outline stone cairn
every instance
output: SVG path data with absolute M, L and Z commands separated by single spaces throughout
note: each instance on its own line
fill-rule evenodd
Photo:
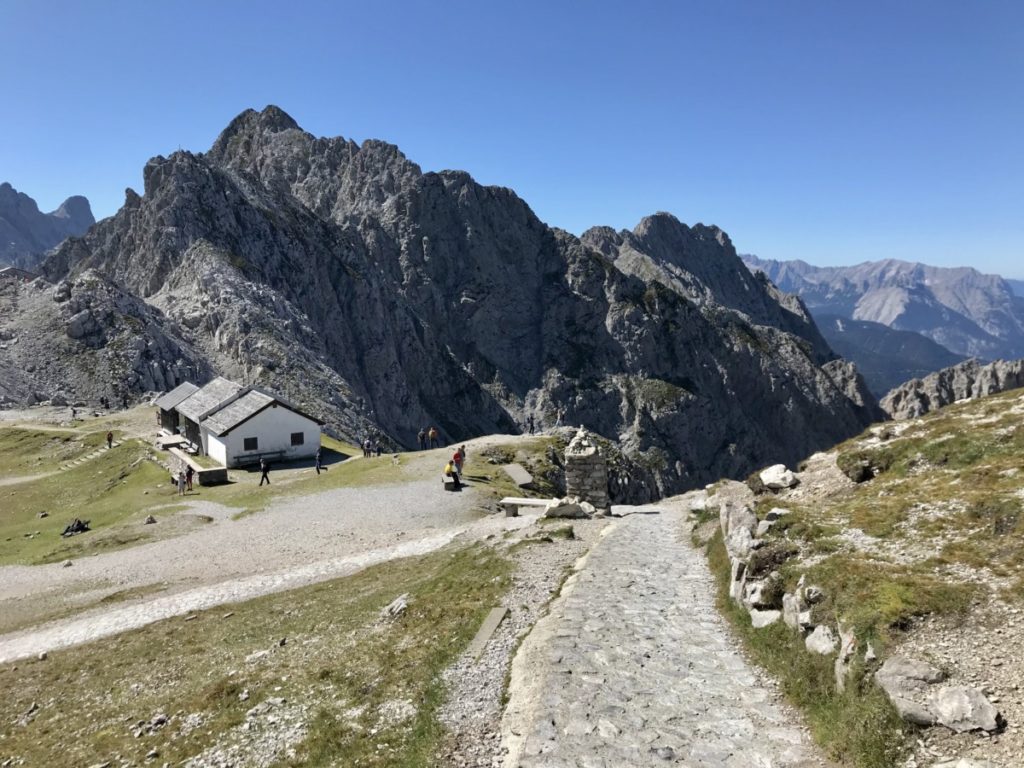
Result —
M 608 494 L 608 473 L 606 461 L 596 443 L 582 426 L 565 450 L 564 460 L 566 489 L 567 496 L 574 497 L 591 504 L 601 513 L 610 512 L 610 502 Z

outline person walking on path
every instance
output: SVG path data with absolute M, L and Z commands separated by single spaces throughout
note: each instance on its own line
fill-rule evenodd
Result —
M 193 485 L 194 469 L 190 464 L 185 471 L 185 477 L 187 486 L 187 490 L 190 492 L 193 491 Z
M 465 446 L 460 446 L 455 452 L 452 460 L 458 473 L 461 477 L 463 469 L 463 464 L 465 457 Z
M 112 449 L 112 444 L 114 436 L 111 430 L 106 435 L 106 439 L 108 450 Z
M 178 495 L 185 495 L 186 480 L 186 476 L 184 470 L 179 470 L 177 479 L 177 483 Z
M 528 431 L 530 435 L 533 435 L 535 431 L 535 427 L 534 416 L 531 414 L 528 418 Z
M 322 449 L 318 447 L 315 456 L 315 468 L 318 475 L 322 472 L 320 470 L 327 471 L 327 467 L 322 466 Z
M 261 477 L 259 485 L 261 488 L 265 481 L 268 485 L 270 484 L 269 475 L 268 477 L 270 467 L 266 459 L 260 458 L 260 465 Z
M 421 428 L 418 433 L 417 437 L 418 441 L 419 450 L 424 450 L 426 447 L 426 432 L 424 428 Z

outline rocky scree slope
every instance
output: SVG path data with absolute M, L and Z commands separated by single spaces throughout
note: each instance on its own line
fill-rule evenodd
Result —
M 562 419 L 617 440 L 656 475 L 663 491 L 742 474 L 769 460 L 792 461 L 857 432 L 879 412 L 853 367 L 834 358 L 799 301 L 783 298 L 765 281 L 750 276 L 721 229 L 685 225 L 665 213 L 646 218 L 632 233 L 593 231 L 581 239 L 547 226 L 510 189 L 480 186 L 463 172 L 424 173 L 392 144 L 312 137 L 276 106 L 239 114 L 205 154 L 182 152 L 148 161 L 142 197 L 129 189 L 121 211 L 53 252 L 42 269 L 46 280 L 24 288 L 20 301 L 42 308 L 48 296 L 69 294 L 88 304 L 83 276 L 94 276 L 146 305 L 163 324 L 157 347 L 181 341 L 180 356 L 161 360 L 164 374 L 192 365 L 274 388 L 323 417 L 342 434 L 356 435 L 371 422 L 400 444 L 414 445 L 417 429 L 434 422 L 447 438 L 519 430 L 529 415 L 540 428 Z M 101 392 L 113 384 L 69 353 L 58 360 L 75 392 Z M 9 335 L 19 332 L 16 312 L 1 319 Z M 141 390 L 148 383 L 136 367 L 131 386 Z M 10 398 L 25 397 L 24 387 L 11 387 Z M 46 349 L 34 344 L 20 362 Z
M 95 221 L 88 200 L 81 196 L 73 196 L 64 201 L 56 210 L 49 213 L 41 213 L 34 199 L 16 190 L 8 182 L 0 183 L 0 266 L 9 265 L 29 270 L 35 270 L 44 254 L 66 238 L 83 234 Z
M 974 358 L 920 378 L 911 380 L 893 389 L 885 395 L 880 404 L 882 408 L 891 418 L 899 420 L 914 418 L 964 399 L 988 396 L 1024 386 L 1024 360 L 1008 361 L 999 360 L 984 365 Z
M 921 333 L 957 354 L 991 360 L 997 358 L 1018 358 L 1024 356 L 1024 298 L 1016 294 L 1011 284 L 999 276 L 983 274 L 971 268 L 942 268 L 890 259 L 868 262 L 850 267 L 816 267 L 801 261 L 772 261 L 744 255 L 745 262 L 751 269 L 763 272 L 782 290 L 798 294 L 816 317 L 824 314 L 884 324 L 894 329 Z

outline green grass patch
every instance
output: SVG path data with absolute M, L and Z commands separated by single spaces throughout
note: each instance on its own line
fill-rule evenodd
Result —
M 781 623 L 760 629 L 753 629 L 747 613 L 728 596 L 729 563 L 720 531 L 716 531 L 707 548 L 709 563 L 716 578 L 718 605 L 744 643 L 752 658 L 776 678 L 787 698 L 804 712 L 816 741 L 823 746 L 833 759 L 858 768 L 890 768 L 906 755 L 911 728 L 904 724 L 884 695 L 860 669 L 854 669 L 851 682 L 841 694 L 836 688 L 832 658 L 806 652 L 800 635 Z
M 36 430 L 18 427 L 1 427 L 0 432 L 0 456 L 4 457 L 0 465 L 0 478 L 10 478 L 28 476 L 54 471 L 63 464 L 81 457 L 105 445 L 105 431 L 84 432 L 76 430 Z
M 148 508 L 167 503 L 174 494 L 164 469 L 149 459 L 149 449 L 139 441 L 129 440 L 116 447 L 78 465 L 43 478 L 0 488 L 0 565 L 15 563 L 28 564 L 50 562 L 70 556 L 137 543 L 140 537 L 157 535 L 153 532 L 131 529 L 112 534 L 112 529 L 129 521 L 139 522 Z M 61 531 L 75 518 L 89 520 L 93 530 L 68 539 L 60 538 Z M 48 517 L 40 518 L 39 512 L 46 512 Z
M 435 714 L 444 694 L 440 673 L 466 648 L 489 609 L 499 602 L 510 582 L 510 564 L 490 548 L 449 548 L 426 556 L 380 564 L 351 577 L 200 613 L 193 621 L 176 618 L 84 646 L 51 653 L 47 661 L 0 666 L 0 720 L 6 723 L 3 754 L 20 757 L 26 765 L 88 765 L 116 758 L 142 765 L 151 748 L 160 751 L 159 761 L 178 765 L 208 748 L 245 719 L 248 709 L 273 696 L 308 707 L 306 736 L 293 760 L 283 759 L 280 765 L 418 766 L 431 764 L 441 733 Z M 409 609 L 395 621 L 380 623 L 379 611 L 400 593 L 409 593 Z M 134 737 L 136 721 L 148 720 L 159 712 L 171 717 L 166 727 Z M 13 725 L 35 701 L 41 708 L 25 725 Z M 395 718 L 392 704 L 407 702 L 407 714 Z

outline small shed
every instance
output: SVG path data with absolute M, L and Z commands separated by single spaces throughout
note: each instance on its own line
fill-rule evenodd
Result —
M 172 390 L 161 395 L 155 402 L 158 412 L 158 418 L 161 428 L 172 434 L 177 433 L 180 423 L 179 414 L 176 408 L 183 401 L 199 390 L 199 387 L 189 382 L 184 382 Z
M 320 445 L 322 422 L 303 413 L 283 399 L 259 390 L 251 389 L 208 416 L 201 422 L 206 454 L 229 468 L 257 462 L 262 458 L 287 461 L 314 456 Z
M 217 377 L 181 401 L 176 407 L 181 423 L 181 431 L 188 440 L 201 449 L 203 453 L 209 453 L 203 438 L 201 423 L 206 417 L 222 408 L 238 397 L 244 390 L 243 386 L 222 377 Z

